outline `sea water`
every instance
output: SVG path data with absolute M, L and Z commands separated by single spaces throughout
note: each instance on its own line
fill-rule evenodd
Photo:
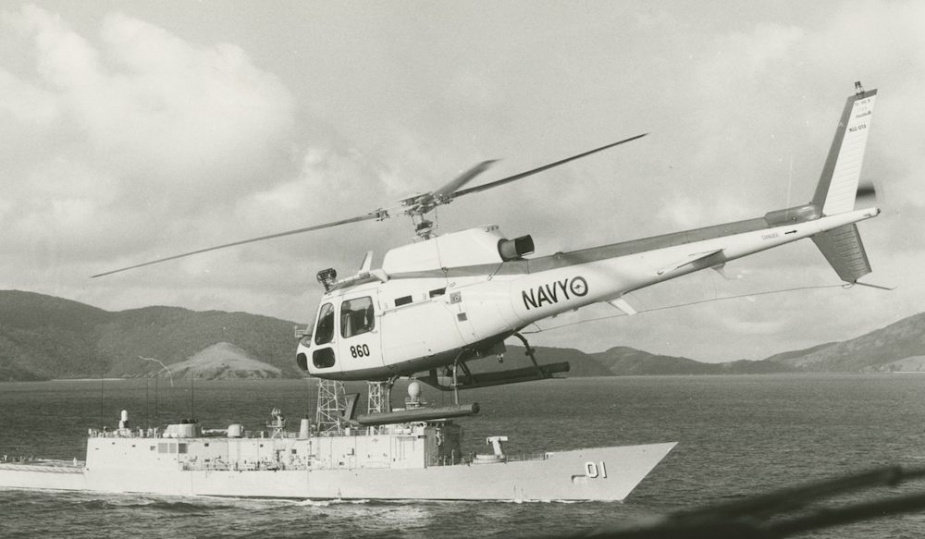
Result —
M 678 445 L 623 503 L 406 502 L 189 498 L 109 494 L 0 491 L 0 537 L 343 537 L 547 537 L 567 535 L 636 521 L 670 511 L 730 501 L 767 491 L 849 474 L 888 464 L 925 466 L 925 375 L 764 375 L 750 376 L 633 377 L 555 380 L 461 392 L 461 400 L 481 404 L 480 416 L 459 420 L 466 432 L 465 451 L 486 452 L 485 437 L 500 434 L 509 436 L 508 451 L 513 452 L 677 441 Z M 295 429 L 300 417 L 312 414 L 316 396 L 311 382 L 304 380 L 194 382 L 163 379 L 0 383 L 0 456 L 84 459 L 86 429 L 116 426 L 121 409 L 128 410 L 134 426 L 161 425 L 188 417 L 197 417 L 205 427 L 222 428 L 237 422 L 254 431 L 263 428 L 273 407 L 280 407 Z M 925 514 L 890 517 L 802 535 L 806 537 L 892 538 L 925 536 Z M 826 503 L 829 507 L 925 491 L 925 483 L 871 489 L 838 497 Z M 450 404 L 452 395 L 428 390 L 424 396 L 435 404 Z M 401 382 L 391 397 L 394 407 L 402 404 Z

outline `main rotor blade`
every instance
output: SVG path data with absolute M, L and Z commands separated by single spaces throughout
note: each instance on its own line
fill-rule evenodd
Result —
M 538 173 L 604 150 L 610 148 L 639 139 L 647 135 L 649 133 L 644 133 L 579 154 L 521 173 L 485 184 L 466 189 L 462 189 L 455 192 L 452 196 L 455 197 L 478 192 L 503 185 Z
M 95 278 L 109 275 L 129 270 L 212 251 L 245 244 L 266 240 L 312 231 L 368 220 L 377 219 L 383 219 L 388 216 L 388 211 L 381 209 L 364 215 L 298 229 L 278 233 L 234 242 L 180 254 L 102 273 L 90 276 Z
M 439 199 L 444 197 L 451 196 L 460 188 L 477 176 L 489 168 L 497 160 L 488 160 L 478 164 L 445 185 L 431 193 L 434 198 Z
M 455 191 L 489 168 L 496 160 L 488 160 L 480 163 L 463 173 L 451 181 L 434 191 L 409 197 L 401 201 L 402 205 L 409 207 L 403 212 L 409 215 L 423 215 L 431 211 L 438 206 L 446 203 L 452 200 Z

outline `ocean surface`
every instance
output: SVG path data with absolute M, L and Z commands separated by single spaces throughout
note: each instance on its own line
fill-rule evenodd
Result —
M 774 489 L 830 478 L 889 464 L 925 466 L 925 375 L 765 375 L 749 376 L 632 377 L 555 380 L 462 392 L 463 401 L 480 403 L 481 415 L 459 421 L 465 427 L 467 450 L 483 452 L 486 435 L 509 435 L 508 452 L 678 441 L 678 446 L 623 503 L 410 502 L 219 499 L 0 490 L 0 537 L 143 537 L 147 538 L 224 537 L 555 537 L 636 521 L 673 510 L 729 501 Z M 271 408 L 280 407 L 288 418 L 297 418 L 314 411 L 314 385 L 305 380 L 201 382 L 160 381 L 106 380 L 0 384 L 0 455 L 84 459 L 87 427 L 115 426 L 120 410 L 127 408 L 136 427 L 188 417 L 198 417 L 205 427 L 221 428 L 235 422 L 257 430 L 267 421 Z M 802 535 L 819 538 L 925 538 L 925 513 L 890 517 Z M 924 481 L 844 495 L 827 503 L 831 507 L 925 490 Z M 432 402 L 450 404 L 450 396 L 429 389 L 424 395 Z M 393 404 L 401 403 L 401 383 L 393 393 Z

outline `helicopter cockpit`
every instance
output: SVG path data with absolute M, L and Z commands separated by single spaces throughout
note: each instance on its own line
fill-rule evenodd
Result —
M 319 309 L 313 331 L 302 335 L 297 362 L 303 370 L 319 372 L 339 372 L 343 367 L 337 364 L 337 357 L 349 357 L 354 360 L 348 369 L 381 367 L 381 357 L 375 357 L 379 349 L 376 328 L 376 308 L 373 294 L 368 291 L 357 296 L 345 299 L 336 296 L 323 303 Z
M 482 265 L 497 268 L 505 262 L 521 260 L 535 248 L 530 235 L 507 240 L 494 224 L 454 232 L 390 250 L 385 254 L 381 270 L 371 270 L 372 253 L 368 253 L 359 272 L 354 276 L 338 280 L 334 269 L 321 270 L 317 276 L 325 291 L 311 337 L 302 339 L 297 355 L 297 362 L 302 369 L 321 377 L 339 379 L 387 378 L 408 373 L 405 363 L 421 360 L 437 363 L 446 362 L 442 355 L 461 356 L 464 347 L 476 345 L 493 331 L 475 326 L 483 323 L 484 317 L 469 318 L 473 304 L 466 305 L 461 292 L 468 285 L 486 279 L 480 274 L 450 276 L 455 269 L 470 274 L 472 268 Z M 451 295 L 448 286 L 456 290 Z

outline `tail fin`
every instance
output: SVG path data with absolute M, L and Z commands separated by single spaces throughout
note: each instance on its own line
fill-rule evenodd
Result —
M 817 187 L 812 203 L 824 216 L 853 211 L 859 181 L 861 168 L 870 126 L 877 90 L 865 91 L 856 83 L 859 92 L 848 98 L 842 114 Z
M 812 202 L 817 214 L 825 216 L 852 211 L 854 207 L 859 181 L 877 90 L 865 91 L 856 83 L 857 93 L 847 99 Z M 871 271 L 870 264 L 856 225 L 849 224 L 815 235 L 812 239 L 841 279 L 852 284 Z

